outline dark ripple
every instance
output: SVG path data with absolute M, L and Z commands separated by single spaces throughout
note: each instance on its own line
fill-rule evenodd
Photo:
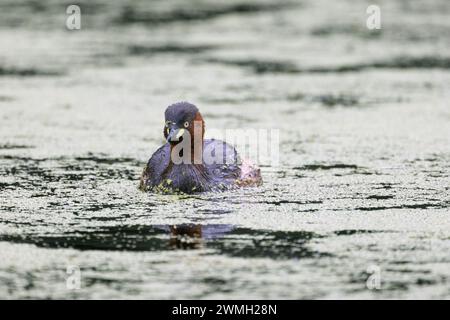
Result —
M 205 112 L 204 115 L 205 113 L 204 117 L 210 119 L 234 119 L 238 121 L 249 122 L 255 121 L 254 120 L 254 119 L 238 114 L 233 114 L 229 113 L 225 114 L 219 114 L 221 115 Z M 219 100 L 215 100 L 215 102 L 220 102 Z
M 370 30 L 366 28 L 362 28 L 361 26 L 357 25 L 339 25 L 333 24 L 335 25 L 323 25 L 319 27 L 312 29 L 311 34 L 318 37 L 324 37 L 339 34 L 347 34 L 353 36 L 357 36 L 368 39 L 374 38 L 378 38 L 383 35 L 383 30 L 381 29 Z
M 345 93 L 332 93 L 316 95 L 301 93 L 294 93 L 286 95 L 279 95 L 272 93 L 268 93 L 264 96 L 261 92 L 257 95 L 249 94 L 245 96 L 230 96 L 222 97 L 218 96 L 212 97 L 204 97 L 200 100 L 206 103 L 237 104 L 260 102 L 265 102 L 285 100 L 292 102 L 302 102 L 309 105 L 312 104 L 319 104 L 326 107 L 364 107 L 377 104 L 392 103 L 398 103 L 403 102 L 408 99 L 401 97 L 381 97 L 373 98 Z M 284 111 L 281 112 L 285 114 L 293 114 L 301 111 L 297 108 Z M 208 118 L 223 118 L 228 117 L 228 115 L 208 115 Z M 254 119 L 246 119 L 250 121 Z
M 132 6 L 125 6 L 122 10 L 120 16 L 116 19 L 116 23 L 121 24 L 127 24 L 140 23 L 154 25 L 174 23 L 178 22 L 203 21 L 213 19 L 222 16 L 233 14 L 241 14 L 246 15 L 264 12 L 272 12 L 277 10 L 281 10 L 289 6 L 287 3 L 260 4 L 254 3 L 239 3 L 227 5 L 194 6 L 183 8 L 179 8 L 166 12 L 154 12 L 139 10 Z
M 446 208 L 450 207 L 448 202 L 441 202 L 439 203 L 427 203 L 411 204 L 407 204 L 391 206 L 385 206 L 363 207 L 358 207 L 354 208 L 354 210 L 365 211 L 377 211 L 393 209 L 420 209 L 441 208 Z
M 299 231 L 286 232 L 282 231 L 256 230 L 245 228 L 234 228 L 229 225 L 202 225 L 184 224 L 173 226 L 157 226 L 135 225 L 103 227 L 77 231 L 60 235 L 40 235 L 6 234 L 0 235 L 0 241 L 8 241 L 14 243 L 25 243 L 47 248 L 71 248 L 81 250 L 145 251 L 162 251 L 182 249 L 213 249 L 215 254 L 222 254 L 235 257 L 283 259 L 320 257 L 328 254 L 310 250 L 305 246 L 311 239 L 321 237 L 313 232 Z
M 33 146 L 26 145 L 8 144 L 9 143 L 0 145 L 0 150 L 5 150 L 22 149 L 27 149 L 36 148 Z
M 141 163 L 135 159 L 129 158 L 116 158 L 92 155 L 72 158 L 67 157 L 47 158 L 42 159 L 8 155 L 1 155 L 0 160 L 9 160 L 0 169 L 0 174 L 7 176 L 12 176 L 20 180 L 13 183 L 2 183 L 2 187 L 10 189 L 21 188 L 31 190 L 47 190 L 46 184 L 50 182 L 61 182 L 66 183 L 65 188 L 70 188 L 72 183 L 76 183 L 82 181 L 93 181 L 115 179 L 137 181 L 140 173 Z M 58 165 L 52 165 L 52 168 L 45 167 L 45 162 L 58 161 Z
M 302 71 L 297 67 L 295 63 L 286 61 L 263 60 L 249 59 L 239 59 L 233 60 L 229 59 L 209 58 L 204 60 L 205 62 L 210 63 L 222 64 L 222 65 L 242 67 L 243 68 L 248 69 L 258 74 L 271 73 L 298 73 Z
M 43 76 L 60 76 L 64 74 L 64 71 L 48 70 L 33 68 L 26 68 L 10 67 L 0 66 L 0 76 L 11 76 L 22 77 Z
M 16 99 L 10 96 L 8 96 L 0 95 L 0 102 L 10 102 L 15 100 Z
M 39 247 L 52 248 L 71 248 L 81 250 L 117 250 L 140 251 L 153 251 L 166 249 L 165 242 L 167 242 L 162 235 L 164 235 L 163 231 L 140 225 L 131 226 L 110 227 L 94 228 L 87 231 L 78 231 L 61 235 L 0 235 L 0 241 L 7 241 L 15 243 L 24 243 L 33 244 Z
M 348 230 L 343 230 L 335 231 L 334 233 L 339 236 L 345 236 L 359 234 L 368 234 L 379 233 L 383 233 L 386 231 L 370 230 L 358 230 L 350 229 Z
M 302 94 L 294 94 L 288 96 L 288 101 L 294 101 L 305 100 L 311 102 L 318 102 L 323 105 L 329 107 L 340 106 L 344 106 L 346 107 L 360 105 L 361 103 L 361 98 L 360 96 L 345 94 L 337 94 L 339 95 L 332 94 L 328 94 L 311 97 L 308 97 Z
M 384 200 L 396 198 L 395 197 L 394 195 L 371 195 L 367 197 L 367 199 Z
M 278 231 L 263 231 L 241 228 L 229 234 L 225 238 L 226 241 L 220 241 L 213 243 L 212 247 L 216 249 L 221 253 L 236 257 L 257 258 L 270 258 L 275 260 L 282 259 L 296 259 L 329 256 L 329 254 L 322 253 L 317 251 L 313 251 L 307 248 L 306 244 L 314 238 L 320 238 L 320 236 L 312 232 L 302 231 L 294 231 L 290 232 Z
M 250 59 L 239 59 L 235 60 L 229 59 L 209 58 L 203 61 L 209 63 L 213 63 L 244 68 L 249 70 L 257 74 L 274 73 L 283 73 L 287 74 L 291 73 L 295 74 L 300 73 L 343 73 L 364 71 L 370 69 L 450 69 L 450 57 L 445 57 L 431 56 L 417 57 L 399 56 L 388 60 L 365 63 L 350 64 L 331 67 L 320 67 L 302 68 L 293 62 L 287 61 L 264 60 Z
M 128 54 L 133 55 L 145 55 L 168 54 L 197 54 L 219 48 L 217 46 L 209 45 L 188 45 L 173 43 L 169 43 L 164 45 L 154 46 L 132 45 L 127 48 Z
M 314 171 L 321 170 L 345 169 L 357 169 L 361 168 L 356 165 L 352 164 L 346 164 L 338 163 L 336 164 L 311 164 L 298 167 L 294 167 L 293 169 L 298 170 L 310 170 Z
M 317 73 L 337 73 L 350 72 L 363 71 L 369 69 L 450 69 L 450 58 L 446 57 L 431 56 L 417 57 L 400 56 L 389 60 L 372 62 L 373 63 L 365 63 L 339 66 L 330 68 L 324 68 L 320 67 L 316 68 L 305 69 L 304 72 Z
M 73 158 L 78 161 L 84 161 L 82 162 L 89 161 L 94 162 L 100 164 L 108 164 L 123 163 L 127 163 L 140 166 L 141 164 L 137 160 L 133 158 L 121 157 L 117 158 L 113 157 L 109 157 L 105 155 L 101 154 L 97 155 L 90 153 L 89 152 L 87 156 L 77 157 Z
M 324 202 L 320 201 L 309 201 L 291 200 L 286 200 L 282 199 L 284 200 L 275 200 L 271 201 L 257 202 L 260 203 L 269 204 L 279 206 L 283 204 L 298 204 L 302 205 L 315 204 L 320 204 Z M 251 203 L 253 202 L 249 202 L 247 203 Z

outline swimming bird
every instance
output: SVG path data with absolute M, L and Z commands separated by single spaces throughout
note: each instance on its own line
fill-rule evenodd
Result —
M 168 193 L 191 193 L 211 191 L 220 191 L 247 186 L 259 186 L 262 182 L 260 169 L 247 161 L 242 161 L 234 147 L 223 141 L 214 139 L 204 139 L 205 125 L 203 118 L 197 107 L 189 102 L 179 102 L 168 106 L 165 112 L 164 136 L 167 142 L 152 155 L 144 169 L 140 181 L 140 190 Z

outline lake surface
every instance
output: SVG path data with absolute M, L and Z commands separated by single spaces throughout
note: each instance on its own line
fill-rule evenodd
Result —
M 82 11 L 81 30 L 66 30 L 66 3 L 59 1 L 4 1 L 0 1 L 0 299 L 23 298 L 249 299 L 313 299 L 450 298 L 450 19 L 449 0 L 417 1 L 380 1 L 382 30 L 366 29 L 368 1 L 214 1 L 133 1 L 78 1 Z M 264 186 L 227 192 L 191 195 L 159 195 L 137 191 L 139 176 L 148 158 L 163 142 L 164 109 L 170 104 L 184 99 L 198 105 L 209 129 L 280 129 L 280 164 L 262 166 Z M 80 270 L 80 290 L 66 284 L 74 275 L 73 270 Z M 379 281 L 379 289 L 367 285 L 368 279 Z

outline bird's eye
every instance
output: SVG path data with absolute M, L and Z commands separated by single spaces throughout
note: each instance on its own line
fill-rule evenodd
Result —
M 184 123 L 184 127 L 187 128 L 189 127 L 189 122 L 187 121 L 185 122 Z
M 166 121 L 165 124 L 166 127 L 168 127 L 170 123 L 170 121 Z

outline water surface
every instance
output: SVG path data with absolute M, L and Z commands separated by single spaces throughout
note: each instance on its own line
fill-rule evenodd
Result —
M 449 1 L 378 1 L 382 9 L 382 30 L 372 32 L 365 27 L 367 1 L 214 1 L 195 1 L 195 5 L 184 1 L 81 1 L 82 30 L 65 30 L 65 2 L 47 1 L 1 1 L 0 11 L 0 298 L 184 298 L 188 299 L 273 298 L 450 298 L 450 90 Z M 138 178 L 146 161 L 162 142 L 163 112 L 167 105 L 178 100 L 188 100 L 199 106 L 209 129 L 280 128 L 280 165 L 262 167 L 264 186 L 236 191 L 188 196 L 147 194 L 138 191 Z M 81 290 L 69 290 L 66 286 L 67 266 L 78 266 L 81 271 Z M 366 285 L 372 266 L 380 269 L 381 290 L 369 290 Z

